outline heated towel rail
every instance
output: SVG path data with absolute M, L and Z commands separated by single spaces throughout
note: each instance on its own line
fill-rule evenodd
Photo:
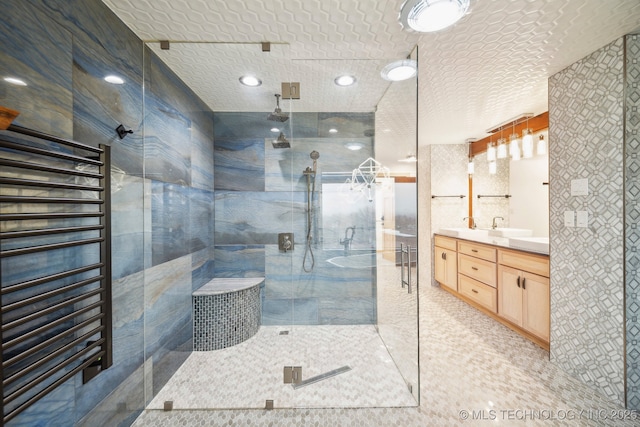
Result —
M 2 425 L 81 371 L 85 383 L 112 364 L 111 309 L 110 147 L 101 144 L 98 148 L 45 134 L 11 124 L 7 130 L 0 132 L 0 242 L 1 279 L 2 361 L 1 365 L 3 410 Z

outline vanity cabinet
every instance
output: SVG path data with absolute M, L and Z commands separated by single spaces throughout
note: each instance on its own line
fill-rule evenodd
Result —
M 434 278 L 444 289 L 477 308 L 486 314 L 544 348 L 549 349 L 550 304 L 549 281 L 549 255 L 537 254 L 469 240 L 436 235 L 434 239 Z
M 497 313 L 496 266 L 496 249 L 490 246 L 483 245 L 472 242 L 464 241 L 458 241 L 458 289 L 459 293 L 493 313 Z
M 446 286 L 454 291 L 458 291 L 457 272 L 457 263 L 456 240 L 440 236 L 435 236 L 434 243 L 435 248 L 434 255 L 434 279 L 442 285 Z
M 498 267 L 498 315 L 546 342 L 549 342 L 550 310 L 550 285 L 548 276 L 549 266 L 548 257 L 539 256 L 512 251 L 499 250 L 499 258 L 501 263 Z

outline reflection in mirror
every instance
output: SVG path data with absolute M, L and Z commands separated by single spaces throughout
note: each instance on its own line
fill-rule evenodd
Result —
M 491 174 L 486 152 L 481 153 L 474 156 L 475 167 L 472 182 L 472 212 L 478 228 L 492 228 L 494 218 L 503 218 L 495 220 L 499 228 L 507 228 L 530 229 L 535 237 L 549 237 L 548 163 L 548 155 L 546 150 L 541 154 L 536 153 L 530 158 L 522 158 L 516 161 L 505 158 L 496 160 L 496 174 Z M 544 141 L 548 141 L 548 131 L 544 130 L 534 134 L 534 141 L 538 141 L 540 136 L 544 136 Z

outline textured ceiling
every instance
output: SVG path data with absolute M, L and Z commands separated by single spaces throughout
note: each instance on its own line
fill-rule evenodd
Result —
M 406 57 L 417 44 L 419 48 L 420 143 L 462 143 L 468 138 L 482 138 L 488 128 L 525 112 L 540 113 L 547 110 L 547 80 L 549 76 L 623 35 L 640 29 L 640 0 L 472 0 L 468 14 L 453 27 L 430 35 L 403 31 L 396 18 L 404 0 L 246 0 L 103 0 L 139 37 L 148 42 L 163 60 L 216 111 L 269 111 L 275 107 L 274 93 L 280 92 L 280 81 L 300 81 L 302 100 L 283 103 L 283 110 L 306 111 L 372 111 L 388 88 L 389 83 L 380 79 L 379 71 L 388 62 Z M 264 85 L 252 89 L 240 87 L 237 77 L 248 72 L 258 73 Z M 353 88 L 337 88 L 332 81 L 341 72 L 352 73 L 359 80 Z M 160 51 L 157 40 L 172 40 L 170 51 Z M 262 53 L 258 42 L 273 42 L 271 53 Z

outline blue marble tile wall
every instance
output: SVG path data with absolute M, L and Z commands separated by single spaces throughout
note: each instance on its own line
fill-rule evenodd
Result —
M 192 335 L 191 292 L 213 278 L 213 217 L 214 197 L 213 114 L 100 0 L 35 0 L 27 2 L 11 1 L 4 5 L 0 21 L 0 74 L 21 77 L 28 86 L 14 86 L 0 81 L 0 105 L 20 111 L 16 124 L 92 145 L 109 144 L 112 152 L 113 366 L 83 386 L 80 374 L 66 382 L 8 423 L 12 426 L 109 425 L 130 425 L 145 405 L 145 390 L 157 390 L 172 372 L 160 372 L 160 366 L 178 367 L 175 362 L 185 355 Z M 26 264 L 2 264 L 2 285 L 26 278 L 28 274 L 40 274 L 41 270 L 25 269 Z M 43 261 L 36 257 L 31 260 L 39 265 L 62 265 L 71 268 L 77 256 L 66 251 Z M 113 85 L 102 80 L 106 74 L 117 74 L 126 81 L 121 85 Z M 134 131 L 121 141 L 113 129 L 120 124 Z
M 291 148 L 275 149 L 271 143 L 279 134 L 269 131 L 274 124 L 266 119 L 267 113 L 247 113 L 215 112 L 214 117 L 215 249 L 214 277 L 265 277 L 262 299 L 263 325 L 371 324 L 375 322 L 375 241 L 374 206 L 359 194 L 352 193 L 345 181 L 363 161 L 374 156 L 373 113 L 293 113 L 289 121 L 279 125 L 290 142 Z M 314 164 L 309 154 L 314 150 L 319 152 L 316 188 L 313 203 L 312 227 L 314 266 L 311 271 L 311 255 L 307 253 L 306 264 L 308 272 L 304 271 L 307 218 L 307 183 L 303 171 Z M 295 250 L 284 253 L 277 248 L 278 233 L 294 232 Z M 345 224 L 356 226 L 356 235 L 347 258 L 339 239 L 344 236 Z M 337 199 L 328 197 L 330 184 L 338 191 L 343 191 L 344 203 L 336 203 Z M 363 145 L 360 151 L 349 150 L 346 146 L 349 142 Z M 339 219 L 342 211 L 349 212 L 348 218 Z M 345 206 L 355 199 L 354 208 Z M 329 132 L 333 127 L 338 133 Z

